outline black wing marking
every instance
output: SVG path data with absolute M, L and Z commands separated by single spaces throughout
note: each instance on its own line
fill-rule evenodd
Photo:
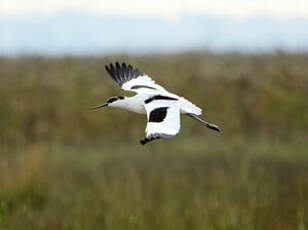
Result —
M 135 85 L 130 88 L 132 89 L 136 89 L 143 88 L 157 90 L 156 88 L 144 85 Z
M 145 139 L 141 140 L 140 141 L 141 144 L 144 145 L 149 142 L 157 139 L 163 138 L 167 138 L 173 136 L 171 135 L 170 135 L 162 133 L 156 133 L 152 134 L 146 137 Z
M 170 107 L 161 107 L 157 108 L 151 111 L 149 117 L 149 122 L 161 122 L 165 119 L 167 114 L 167 109 Z
M 157 95 L 153 96 L 149 98 L 146 100 L 145 99 L 145 104 L 147 104 L 153 101 L 154 100 L 177 100 L 179 99 L 167 96 L 160 95 Z
M 115 81 L 121 88 L 123 84 L 135 78 L 137 78 L 144 75 L 144 73 L 134 68 L 130 65 L 127 66 L 126 63 L 122 63 L 122 65 L 120 65 L 117 61 L 114 66 L 113 63 L 110 63 L 109 66 L 107 64 L 105 67 L 106 70 L 114 81 Z
M 143 140 L 140 140 L 140 142 L 143 146 L 144 145 L 149 142 L 157 139 L 160 139 L 160 135 L 158 134 L 159 135 L 144 138 Z

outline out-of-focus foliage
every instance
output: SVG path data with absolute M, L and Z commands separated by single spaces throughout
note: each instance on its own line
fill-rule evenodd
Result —
M 111 144 L 106 141 L 98 147 L 82 147 L 38 144 L 20 147 L 14 152 L 7 152 L 6 156 L 0 154 L 0 229 L 71 229 L 75 230 L 82 229 L 161 229 L 165 230 L 206 229 L 256 229 L 264 230 L 281 229 L 286 230 L 305 229 L 308 223 L 307 209 L 308 205 L 308 169 L 307 144 L 275 143 L 254 141 L 248 143 L 242 140 L 237 140 L 221 143 L 212 138 L 206 141 L 195 138 L 187 138 L 181 141 L 161 141 L 144 148 L 140 145 L 124 143 Z
M 308 132 L 308 108 L 306 100 L 308 96 L 308 55 L 295 55 L 278 53 L 274 55 L 245 55 L 233 53 L 224 55 L 202 54 L 186 54 L 174 56 L 142 57 L 82 58 L 54 58 L 32 57 L 13 59 L 0 58 L 0 127 L 1 131 L 0 136 L 1 142 L 15 143 L 15 140 L 27 142 L 43 140 L 53 140 L 69 143 L 86 143 L 105 137 L 115 136 L 120 139 L 129 137 L 135 140 L 137 135 L 142 136 L 146 119 L 142 116 L 113 109 L 97 112 L 87 110 L 88 106 L 102 103 L 111 95 L 130 95 L 118 88 L 109 77 L 104 69 L 104 65 L 112 61 L 125 61 L 137 67 L 151 76 L 170 91 L 184 96 L 204 109 L 204 118 L 217 123 L 222 127 L 225 136 L 231 136 L 239 134 L 252 137 L 263 135 L 273 138 L 295 138 Z M 188 133 L 192 130 L 202 135 L 208 135 L 203 126 L 197 126 L 194 122 L 185 122 L 183 132 Z
M 308 102 L 308 55 L 279 53 L 262 55 L 191 53 L 168 56 L 146 56 L 142 57 L 116 56 L 107 58 L 97 57 L 66 57 L 56 58 L 36 57 L 0 58 L 0 229 L 66 229 L 70 230 L 105 229 L 160 229 L 164 230 L 203 229 L 304 230 L 308 228 Z M 120 89 L 108 76 L 103 66 L 112 61 L 126 61 L 152 76 L 154 80 L 172 92 L 186 97 L 205 110 L 202 118 L 220 125 L 222 133 L 214 132 L 183 115 L 181 132 L 172 139 L 156 141 L 143 146 L 137 142 L 143 138 L 146 120 L 145 116 L 110 108 L 95 112 L 87 109 L 91 106 L 104 103 L 107 98 L 114 95 L 133 95 Z

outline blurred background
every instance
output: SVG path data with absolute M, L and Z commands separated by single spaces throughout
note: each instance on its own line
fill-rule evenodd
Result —
M 129 1 L 79 0 L 72 1 L 48 0 L 1 0 L 0 8 L 0 229 L 210 229 L 292 229 L 305 230 L 308 226 L 308 111 L 307 99 L 308 95 L 308 1 L 262 0 L 250 1 L 236 0 L 206 1 L 192 0 L 149 1 L 133 0 Z M 201 118 L 220 125 L 222 133 L 213 132 L 187 117 L 182 117 L 182 131 L 172 139 L 155 141 L 145 146 L 138 144 L 144 136 L 146 121 L 144 116 L 111 108 L 94 112 L 87 110 L 89 106 L 101 104 L 110 96 L 119 95 L 132 96 L 132 94 L 121 91 L 104 70 L 104 65 L 115 61 L 131 63 L 172 92 L 186 97 L 205 110 Z

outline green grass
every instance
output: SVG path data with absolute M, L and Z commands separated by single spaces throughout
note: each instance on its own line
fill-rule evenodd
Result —
M 304 230 L 308 228 L 308 108 L 306 100 L 308 93 L 308 67 L 306 54 L 287 54 L 247 55 L 232 53 L 220 55 L 205 53 L 168 56 L 124 57 L 103 58 L 99 57 L 77 58 L 72 57 L 52 58 L 40 57 L 0 58 L 0 229 L 66 229 L 70 230 L 87 229 L 164 229 L 168 230 L 193 229 L 244 229 L 250 230 L 291 229 Z M 119 90 L 104 71 L 104 64 L 116 60 L 125 60 L 137 66 L 171 91 L 185 96 L 205 110 L 204 119 L 219 124 L 223 133 L 214 132 L 183 116 L 181 132 L 175 138 L 156 141 L 141 147 L 138 141 L 144 137 L 145 117 L 113 109 L 96 112 L 87 110 L 88 106 L 102 103 L 111 95 L 128 95 Z
M 269 143 L 265 141 L 255 141 L 235 140 L 223 146 L 216 138 L 205 144 L 201 138 L 192 138 L 180 137 L 177 142 L 164 142 L 153 144 L 147 148 L 131 143 L 118 144 L 105 141 L 99 146 L 87 146 L 79 147 L 48 144 L 40 144 L 21 147 L 14 152 L 6 153 L 8 157 L 2 157 L 0 167 L 1 190 L 0 195 L 0 226 L 5 229 L 211 229 L 305 229 L 307 225 L 308 161 L 306 143 Z M 193 147 L 192 143 L 198 145 Z

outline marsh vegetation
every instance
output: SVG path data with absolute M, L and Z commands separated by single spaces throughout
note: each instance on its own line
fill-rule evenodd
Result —
M 95 57 L 38 57 L 0 58 L 0 229 L 164 229 L 168 230 L 191 229 L 292 229 L 305 230 L 308 225 L 308 54 L 288 54 L 279 52 L 274 54 L 247 55 L 235 53 L 220 54 L 202 53 L 189 53 L 173 55 L 135 57 L 131 56 Z M 108 109 L 95 112 L 87 110 L 88 106 L 100 104 L 112 95 L 129 95 L 118 88 L 107 75 L 103 65 L 118 60 L 130 63 L 151 76 L 170 91 L 186 97 L 205 110 L 203 119 L 219 124 L 223 133 L 214 132 L 183 116 L 181 132 L 173 139 L 156 141 L 142 147 L 138 141 L 144 137 L 146 118 L 140 115 L 115 109 Z

